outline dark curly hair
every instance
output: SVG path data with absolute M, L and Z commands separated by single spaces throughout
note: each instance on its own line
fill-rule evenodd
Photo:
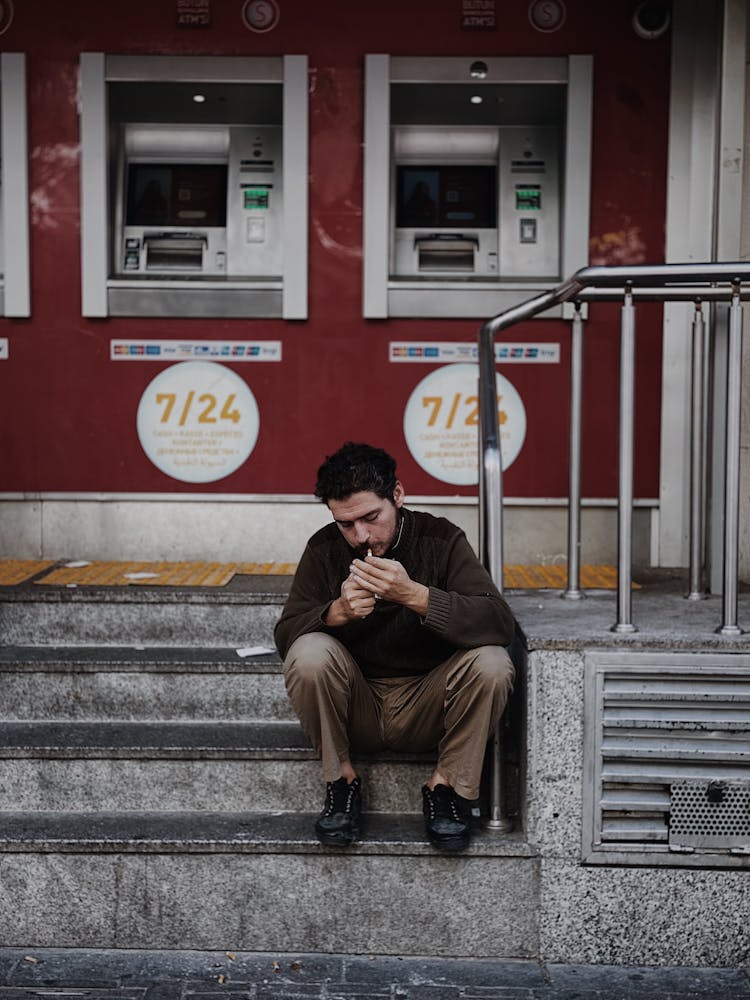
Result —
M 396 462 L 386 451 L 363 443 L 347 442 L 332 455 L 328 456 L 318 470 L 315 491 L 315 496 L 327 504 L 329 500 L 342 500 L 358 492 L 374 492 L 378 497 L 392 499 L 397 480 L 396 475 Z

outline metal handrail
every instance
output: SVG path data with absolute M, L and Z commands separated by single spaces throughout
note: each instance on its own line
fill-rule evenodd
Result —
M 630 620 L 633 481 L 633 460 L 635 373 L 635 301 L 680 302 L 711 302 L 731 298 L 728 351 L 724 519 L 724 573 L 722 634 L 740 634 L 737 623 L 741 363 L 742 351 L 742 313 L 740 301 L 750 296 L 741 283 L 750 281 L 750 262 L 592 267 L 582 269 L 561 284 L 507 310 L 484 323 L 478 334 L 479 384 L 479 555 L 501 592 L 503 588 L 503 492 L 501 450 L 497 416 L 498 406 L 495 373 L 495 338 L 499 333 L 564 303 L 574 303 L 571 361 L 571 460 L 568 547 L 568 597 L 582 597 L 578 584 L 580 535 L 580 429 L 582 332 L 580 307 L 581 303 L 622 300 L 621 331 L 619 440 L 617 619 L 612 632 L 633 632 L 636 628 Z M 693 563 L 701 549 L 692 536 L 700 517 L 695 508 L 702 484 L 702 453 L 697 453 L 700 421 L 693 415 L 696 427 L 692 435 L 691 490 L 691 595 L 694 599 L 699 573 Z M 502 830 L 510 828 L 502 810 L 501 741 L 499 734 L 493 745 L 490 815 L 489 826 Z M 702 317 L 693 328 L 693 337 L 703 343 Z

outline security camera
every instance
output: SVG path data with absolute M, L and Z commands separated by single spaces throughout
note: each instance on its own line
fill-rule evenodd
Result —
M 634 12 L 632 20 L 633 28 L 639 37 L 650 40 L 658 38 L 666 32 L 671 22 L 671 4 L 662 0 L 645 0 L 639 3 Z

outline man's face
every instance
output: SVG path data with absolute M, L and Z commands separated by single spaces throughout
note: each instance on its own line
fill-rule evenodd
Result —
M 395 539 L 399 522 L 399 509 L 404 501 L 404 491 L 399 481 L 394 490 L 393 499 L 379 497 L 375 492 L 369 491 L 357 492 L 342 500 L 329 500 L 328 505 L 334 519 L 348 544 L 354 549 L 359 557 L 364 557 L 370 547 L 373 555 L 381 557 L 388 551 Z

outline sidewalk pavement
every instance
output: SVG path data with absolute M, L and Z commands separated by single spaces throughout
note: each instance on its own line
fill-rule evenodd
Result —
M 175 951 L 149 951 L 0 948 L 0 1000 L 39 1000 L 52 997 L 82 1000 L 313 1000 L 541 1000 L 745 1000 L 750 1000 L 750 969 L 630 967 L 540 964 L 532 961 L 483 960 L 350 955 Z

